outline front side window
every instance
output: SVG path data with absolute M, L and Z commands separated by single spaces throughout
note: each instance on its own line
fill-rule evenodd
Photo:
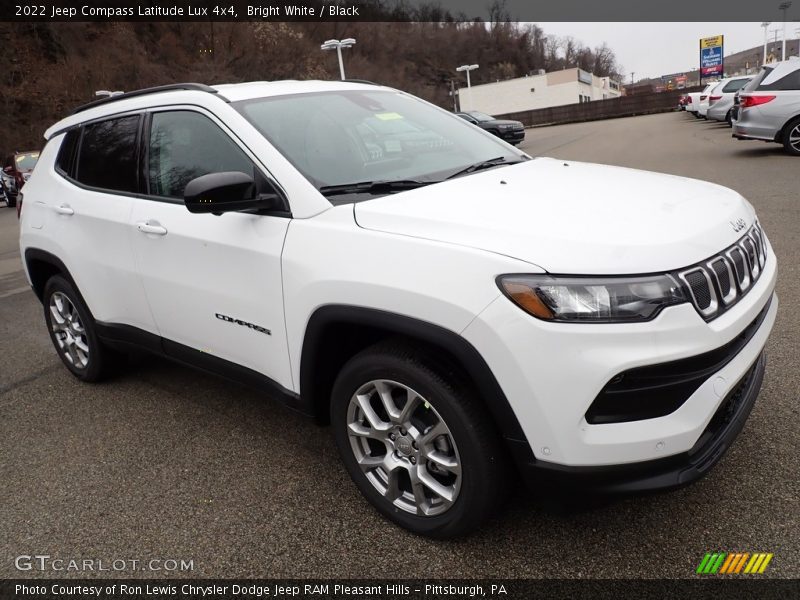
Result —
M 492 160 L 514 162 L 522 159 L 522 154 L 484 133 L 460 117 L 442 111 L 406 94 L 385 90 L 344 90 L 258 98 L 233 104 L 309 181 L 324 193 L 327 186 L 342 186 L 358 182 L 391 182 L 408 181 L 432 183 L 446 178 L 477 162 Z
M 152 117 L 148 156 L 148 178 L 150 194 L 170 198 L 183 198 L 185 186 L 193 179 L 210 173 L 232 171 L 238 171 L 256 177 L 254 165 L 244 152 L 213 121 L 201 114 L 189 111 L 155 112 Z
M 80 147 L 76 177 L 79 182 L 88 186 L 117 191 L 135 193 L 137 189 L 137 136 L 140 116 L 134 115 L 85 125 Z

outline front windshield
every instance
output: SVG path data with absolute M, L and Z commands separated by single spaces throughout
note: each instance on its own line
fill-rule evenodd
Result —
M 489 115 L 476 111 L 470 111 L 467 113 L 477 120 L 483 122 L 489 121 L 493 121 L 495 119 Z
M 39 157 L 39 152 L 32 152 L 30 153 L 20 154 L 15 157 L 16 166 L 18 170 L 22 172 L 29 171 L 33 169 Z
M 496 159 L 514 162 L 525 156 L 459 118 L 404 93 L 384 90 L 347 90 L 268 97 L 238 102 L 233 105 L 318 189 L 360 182 L 412 181 L 423 182 L 438 181 L 478 162 Z

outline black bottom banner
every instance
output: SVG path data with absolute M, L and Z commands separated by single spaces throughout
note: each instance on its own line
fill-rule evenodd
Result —
M 217 600 L 228 599 L 249 600 L 270 598 L 281 599 L 314 599 L 333 598 L 345 600 L 368 599 L 404 599 L 413 600 L 477 598 L 496 599 L 607 599 L 614 600 L 647 598 L 696 599 L 800 598 L 800 580 L 774 579 L 768 580 L 717 578 L 680 580 L 626 580 L 616 579 L 594 580 L 353 580 L 271 580 L 196 579 L 156 580 L 119 579 L 30 579 L 0 580 L 0 600 L 81 600 L 93 598 L 119 599 L 152 598 L 176 600 L 191 599 Z

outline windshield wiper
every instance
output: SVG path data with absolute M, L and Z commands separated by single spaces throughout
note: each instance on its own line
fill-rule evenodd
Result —
M 475 172 L 477 171 L 486 169 L 501 165 L 505 165 L 516 164 L 528 159 L 513 160 L 509 161 L 506 157 L 501 156 L 482 161 L 468 166 L 447 177 L 446 179 L 450 179 Z
M 361 193 L 377 193 L 408 190 L 414 189 L 437 183 L 439 181 L 397 180 L 386 180 L 384 181 L 369 181 L 345 184 L 322 186 L 319 191 L 326 196 Z

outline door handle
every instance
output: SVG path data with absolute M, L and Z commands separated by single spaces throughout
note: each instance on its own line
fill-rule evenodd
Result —
M 139 231 L 147 234 L 164 235 L 168 233 L 167 229 L 156 222 L 153 223 L 149 222 L 139 222 L 136 224 Z
M 62 204 L 62 205 L 54 207 L 55 212 L 59 214 L 69 216 L 74 214 L 74 210 L 70 206 L 66 204 Z

